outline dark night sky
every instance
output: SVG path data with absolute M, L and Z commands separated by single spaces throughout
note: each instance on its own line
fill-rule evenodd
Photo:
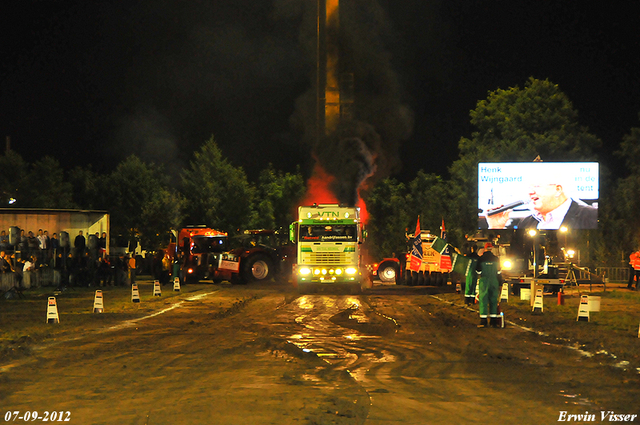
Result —
M 180 1 L 175 0 L 79 1 L 40 0 L 19 2 L 1 15 L 2 55 L 0 70 L 0 133 L 11 138 L 11 146 L 29 162 L 49 154 L 59 159 L 65 168 L 91 163 L 96 170 L 106 170 L 131 153 L 156 162 L 184 165 L 203 142 L 213 134 L 227 157 L 253 176 L 270 161 L 277 168 L 292 172 L 297 163 L 310 170 L 309 149 L 302 144 L 295 123 L 296 100 L 309 89 L 315 62 L 307 47 L 314 28 L 314 0 L 286 0 Z M 605 156 L 633 126 L 639 126 L 640 98 L 640 19 L 633 1 L 602 2 L 554 0 L 545 1 L 379 0 L 342 0 L 368 10 L 356 16 L 367 22 L 353 26 L 377 36 L 376 53 L 365 57 L 372 69 L 381 70 L 373 61 L 381 58 L 399 83 L 399 98 L 414 114 L 413 134 L 401 143 L 398 152 L 402 166 L 393 175 L 410 180 L 419 169 L 442 174 L 457 156 L 457 143 L 461 136 L 470 136 L 469 111 L 492 90 L 524 84 L 529 76 L 556 82 L 578 111 L 581 122 L 606 143 Z

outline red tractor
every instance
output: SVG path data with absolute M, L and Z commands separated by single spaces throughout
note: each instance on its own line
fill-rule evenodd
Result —
M 295 258 L 295 247 L 289 247 L 279 242 L 278 233 L 273 230 L 247 230 L 237 236 L 229 238 L 227 233 L 200 226 L 190 226 L 181 230 L 179 235 L 180 251 L 183 256 L 182 266 L 183 276 L 186 281 L 198 281 L 208 279 L 218 282 L 225 280 L 235 283 L 246 283 L 254 281 L 262 281 L 273 277 L 280 272 L 290 271 L 292 262 Z
M 201 226 L 188 226 L 180 230 L 178 237 L 178 248 L 176 251 L 174 244 L 170 244 L 168 251 L 174 261 L 177 254 L 182 272 L 182 276 L 185 282 L 197 282 L 204 279 L 209 279 L 216 280 L 215 276 L 218 268 L 221 256 L 228 248 L 228 233 Z
M 280 273 L 291 271 L 291 266 L 295 260 L 295 246 L 286 245 L 275 230 L 246 230 L 241 234 L 231 239 L 230 244 L 231 248 L 226 254 L 225 263 L 220 266 L 218 272 L 233 273 L 229 280 L 244 283 L 269 279 Z

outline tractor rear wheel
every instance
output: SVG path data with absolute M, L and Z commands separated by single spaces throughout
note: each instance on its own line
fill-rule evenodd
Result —
M 255 281 L 260 281 L 268 279 L 273 273 L 274 267 L 272 260 L 267 256 L 263 254 L 255 254 L 243 261 L 243 274 L 244 280 L 248 282 Z
M 395 282 L 398 280 L 396 279 L 397 273 L 397 269 L 396 265 L 390 262 L 384 262 L 379 266 L 378 271 L 378 276 L 381 282 Z

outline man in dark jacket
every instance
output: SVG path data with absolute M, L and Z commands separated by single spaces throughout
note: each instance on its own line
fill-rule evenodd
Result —
M 76 256 L 79 257 L 83 255 L 86 247 L 86 240 L 83 234 L 83 230 L 80 230 L 74 241 L 74 247 L 76 251 Z
M 569 207 L 561 222 L 560 227 L 564 226 L 570 229 L 597 229 L 598 212 L 597 208 L 582 204 L 570 199 Z M 517 227 L 525 229 L 536 228 L 547 228 L 539 226 L 543 223 L 542 213 L 535 214 L 535 213 L 523 219 Z
M 542 229 L 560 229 L 563 225 L 570 229 L 596 229 L 598 221 L 598 209 L 583 203 L 574 200 L 566 194 L 562 184 L 556 183 L 543 183 L 530 186 L 528 193 L 533 214 L 524 218 L 518 223 L 516 222 L 509 224 L 509 210 L 490 216 L 486 215 L 488 227 L 494 229 L 501 229 L 515 226 L 525 229 L 535 228 Z
M 479 276 L 478 284 L 479 292 L 479 307 L 480 323 L 479 327 L 485 327 L 489 325 L 495 327 L 499 327 L 498 315 L 497 308 L 501 275 L 499 260 L 492 252 L 493 245 L 489 242 L 485 244 L 485 251 L 480 257 L 476 269 Z

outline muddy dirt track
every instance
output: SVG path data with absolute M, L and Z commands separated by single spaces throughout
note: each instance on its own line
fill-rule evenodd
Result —
M 640 387 L 637 374 L 615 368 L 607 357 L 591 356 L 512 325 L 502 329 L 477 329 L 477 313 L 440 300 L 435 288 L 375 288 L 362 296 L 322 294 L 299 296 L 285 285 L 268 287 L 212 285 L 188 297 L 170 302 L 162 314 L 54 341 L 35 350 L 31 355 L 0 366 L 0 423 L 8 411 L 67 412 L 70 424 L 130 424 L 134 425 L 187 424 L 556 424 L 561 414 L 595 414 L 598 423 L 602 412 L 639 414 Z

